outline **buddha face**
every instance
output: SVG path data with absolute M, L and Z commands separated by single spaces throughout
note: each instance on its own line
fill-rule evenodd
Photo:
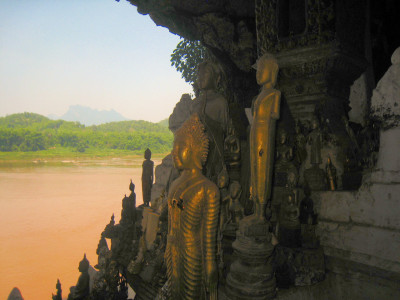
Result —
M 189 147 L 186 146 L 184 142 L 183 142 L 178 139 L 176 139 L 173 146 L 172 155 L 174 166 L 176 168 L 179 170 L 182 170 L 186 161 L 188 160 L 189 152 Z
M 275 62 L 273 60 L 260 58 L 257 64 L 256 80 L 259 85 L 263 85 L 270 82 L 275 86 L 277 74 L 277 66 Z
M 282 132 L 280 135 L 280 142 L 281 144 L 285 144 L 286 142 L 287 137 L 286 132 Z
M 214 77 L 214 73 L 211 66 L 207 64 L 200 66 L 198 72 L 198 85 L 200 90 L 215 89 L 216 87 L 215 79 Z
M 241 192 L 241 187 L 239 183 L 235 182 L 233 182 L 230 186 L 230 194 L 232 198 L 237 199 Z

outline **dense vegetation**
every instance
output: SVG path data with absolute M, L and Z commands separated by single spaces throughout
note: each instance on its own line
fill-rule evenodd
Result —
M 120 149 L 129 150 L 137 154 L 142 154 L 146 148 L 150 148 L 153 153 L 165 153 L 171 150 L 173 140 L 173 136 L 166 126 L 145 121 L 128 121 L 114 122 L 86 127 L 78 122 L 72 122 L 61 120 L 51 120 L 38 114 L 32 113 L 19 113 L 0 118 L 0 151 L 36 151 L 62 147 L 72 149 L 73 151 L 84 152 L 89 148 L 102 149 Z
M 176 48 L 171 55 L 171 66 L 175 67 L 177 71 L 182 73 L 182 77 L 185 81 L 189 83 L 194 84 L 197 77 L 197 67 L 202 61 L 208 57 L 206 48 L 202 46 L 199 41 L 192 41 L 184 39 L 179 42 Z

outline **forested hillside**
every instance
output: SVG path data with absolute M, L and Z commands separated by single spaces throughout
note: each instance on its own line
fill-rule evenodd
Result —
M 142 153 L 146 148 L 150 148 L 153 153 L 164 153 L 171 150 L 173 139 L 173 134 L 164 126 L 145 121 L 125 121 L 115 122 L 87 127 L 77 122 L 73 122 L 61 120 L 53 120 L 35 113 L 22 113 L 10 115 L 5 117 L 0 117 L 0 151 L 35 151 L 49 149 L 56 147 L 61 147 L 70 148 L 83 153 L 87 148 L 106 149 L 121 149 L 130 150 L 137 154 Z

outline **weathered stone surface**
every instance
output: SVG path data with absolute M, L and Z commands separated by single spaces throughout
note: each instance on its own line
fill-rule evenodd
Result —
M 385 130 L 381 130 L 380 137 L 380 145 L 377 164 L 376 168 L 386 171 L 396 171 L 400 172 L 400 127 L 398 127 Z M 398 96 L 397 105 L 400 106 L 400 89 L 396 92 L 399 92 Z M 400 63 L 399 66 L 399 75 L 398 82 L 400 87 Z M 399 115 L 396 117 L 400 120 L 400 108 L 399 111 Z M 400 126 L 400 121 L 397 125 Z
M 328 273 L 326 279 L 322 282 L 312 286 L 298 287 L 293 287 L 289 289 L 283 289 L 278 291 L 276 300 L 336 300 L 340 299 L 363 300 L 381 299 L 390 300 L 395 300 L 400 298 L 400 290 L 396 287 L 396 283 L 392 282 L 389 280 L 378 282 L 375 277 L 353 272 L 346 274 L 342 274 Z
M 345 250 L 355 254 L 359 253 L 365 255 L 358 262 L 377 267 L 398 272 L 400 272 L 400 252 L 397 250 L 400 249 L 400 232 L 376 227 L 356 225 L 352 223 L 347 223 L 343 224 L 332 222 L 320 221 L 317 232 L 323 247 L 329 247 L 335 249 Z
M 360 125 L 365 126 L 369 111 L 368 103 L 368 99 L 370 96 L 371 87 L 369 86 L 366 73 L 363 73 L 359 78 L 355 80 L 353 84 L 350 88 L 350 93 L 349 100 L 351 109 L 348 114 L 349 116 L 349 120 L 352 122 L 362 124 Z
M 162 163 L 155 168 L 155 182 L 152 187 L 151 196 L 151 204 L 153 205 L 157 198 L 159 198 L 163 191 L 167 189 L 171 181 L 175 179 L 177 175 L 177 170 L 173 167 L 172 157 L 169 153 L 162 161 Z
M 369 226 L 383 227 L 392 230 L 400 230 L 400 185 L 374 184 L 364 184 L 358 192 L 349 192 L 345 191 L 337 192 L 327 192 L 313 193 L 315 208 L 318 213 L 321 220 L 341 223 L 352 222 Z
M 400 126 L 400 47 L 394 53 L 392 57 L 392 62 L 393 64 L 378 83 L 376 88 L 373 92 L 371 103 L 372 116 L 377 120 L 381 122 L 384 129 Z
M 172 113 L 169 118 L 169 129 L 174 133 L 190 116 L 190 109 L 192 104 L 192 100 L 189 94 L 183 94 L 180 100 L 176 105 Z

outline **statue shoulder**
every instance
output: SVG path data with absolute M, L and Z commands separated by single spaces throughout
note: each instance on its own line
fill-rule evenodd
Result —
M 208 179 L 206 179 L 205 184 L 205 188 L 209 197 L 214 198 L 215 198 L 219 199 L 220 195 L 220 191 L 216 184 L 211 181 Z

